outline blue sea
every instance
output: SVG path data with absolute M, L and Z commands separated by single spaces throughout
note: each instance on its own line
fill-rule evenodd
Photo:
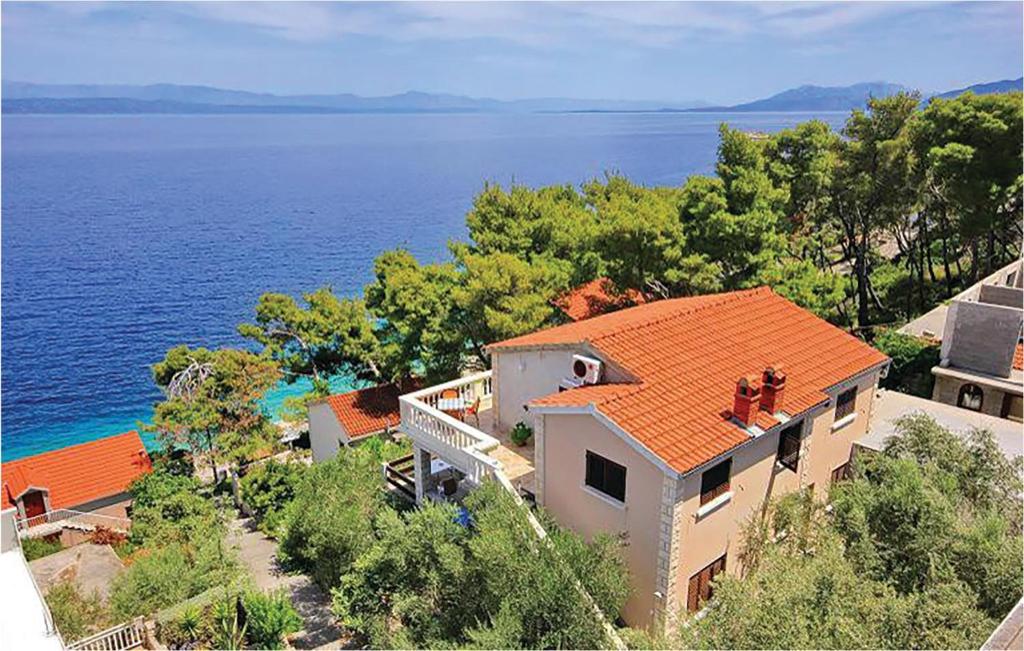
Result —
M 845 114 L 657 114 L 145 116 L 2 116 L 2 405 L 2 457 L 5 461 L 121 432 L 148 420 L 159 397 L 148 368 L 176 343 L 210 347 L 243 345 L 235 326 L 251 317 L 258 296 L 267 290 L 295 294 L 327 284 L 343 295 L 357 294 L 370 279 L 374 257 L 385 248 L 404 246 L 425 262 L 444 258 L 447 241 L 466 237 L 464 216 L 483 183 L 577 184 L 615 170 L 645 184 L 681 184 L 689 174 L 712 172 L 721 120 L 749 130 L 774 131 L 817 116 L 839 127 Z M 267 399 L 267 410 L 274 413 L 286 395 L 303 392 L 303 387 L 283 386 Z

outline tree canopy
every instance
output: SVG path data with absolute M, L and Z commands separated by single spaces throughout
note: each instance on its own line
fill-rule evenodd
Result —
M 883 452 L 857 459 L 853 478 L 830 487 L 831 513 L 809 493 L 792 494 L 769 506 L 765 515 L 753 518 L 744 531 L 741 576 L 716 577 L 713 609 L 680 630 L 681 644 L 702 648 L 977 648 L 1017 601 L 1022 590 L 1021 462 L 1005 459 L 988 431 L 972 431 L 966 440 L 947 431 L 928 416 L 918 415 L 903 419 Z

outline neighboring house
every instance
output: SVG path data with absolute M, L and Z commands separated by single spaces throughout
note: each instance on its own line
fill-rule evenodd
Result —
M 572 321 L 579 321 L 627 307 L 642 304 L 646 302 L 642 294 L 635 290 L 628 290 L 622 293 L 617 292 L 611 280 L 607 278 L 598 278 L 575 288 L 556 299 L 553 304 L 558 308 Z
M 48 513 L 60 510 L 101 514 L 115 518 L 125 518 L 130 501 L 127 489 L 133 480 L 152 470 L 152 463 L 136 430 L 120 434 L 9 462 L 2 463 L 2 507 L 16 509 L 18 519 L 33 522 Z
M 588 537 L 603 532 L 627 537 L 626 555 L 634 590 L 623 612 L 629 625 L 659 627 L 682 609 L 697 611 L 711 594 L 710 582 L 720 572 L 738 573 L 741 529 L 772 497 L 803 488 L 824 490 L 847 473 L 853 444 L 866 430 L 878 377 L 890 360 L 875 349 L 764 288 L 714 295 L 660 301 L 521 336 L 489 346 L 493 371 L 466 379 L 460 391 L 487 398 L 489 434 L 436 410 L 438 389 L 450 390 L 458 381 L 402 396 L 402 430 L 413 440 L 418 497 L 427 495 L 419 485 L 431 480 L 435 456 L 459 470 L 466 480 L 478 481 L 489 472 L 502 480 L 505 432 L 521 420 L 532 425 L 534 434 L 532 489 L 537 501 L 560 523 Z
M 308 407 L 310 443 L 314 462 L 320 462 L 334 457 L 342 446 L 346 446 L 370 436 L 394 430 L 400 422 L 399 403 L 400 389 L 393 383 L 334 395 L 311 402 Z
M 1019 422 L 1024 418 L 1024 369 L 1021 340 L 1024 318 L 1021 262 L 1017 261 L 954 298 L 948 306 L 941 338 L 940 363 L 932 369 L 935 380 L 932 400 Z
M 881 390 L 876 394 L 868 432 L 856 442 L 857 447 L 873 451 L 881 451 L 888 439 L 897 433 L 897 422 L 900 418 L 915 414 L 925 414 L 957 436 L 964 437 L 973 429 L 982 429 L 990 431 L 1003 454 L 1011 460 L 1024 454 L 1024 441 L 1020 424 L 994 416 L 889 390 Z
M 41 651 L 59 651 L 65 648 L 43 596 L 33 577 L 19 544 L 14 509 L 5 507 L 0 516 L 0 584 L 3 588 L 0 592 L 0 649 L 29 649 Z

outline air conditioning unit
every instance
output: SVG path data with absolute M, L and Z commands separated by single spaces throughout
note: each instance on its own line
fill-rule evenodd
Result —
M 573 355 L 572 364 L 572 373 L 570 377 L 575 379 L 581 384 L 597 384 L 600 380 L 602 364 L 599 360 L 589 357 L 581 355 Z

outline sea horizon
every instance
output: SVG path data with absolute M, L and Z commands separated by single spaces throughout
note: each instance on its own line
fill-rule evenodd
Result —
M 257 298 L 266 291 L 298 294 L 328 284 L 341 296 L 357 295 L 371 278 L 373 258 L 386 249 L 405 246 L 424 262 L 443 259 L 448 241 L 466 238 L 465 215 L 484 183 L 576 184 L 616 171 L 644 185 L 679 185 L 690 175 L 713 171 L 720 121 L 745 130 L 771 132 L 817 117 L 839 128 L 847 112 L 731 113 L 640 112 L 531 114 L 139 115 L 3 115 L 3 286 L 4 299 L 2 459 L 8 461 L 137 428 L 138 421 L 149 422 L 159 395 L 148 370 L 173 345 L 217 347 L 246 345 L 235 326 L 252 317 Z M 264 406 L 274 419 L 284 398 L 305 392 L 301 385 L 283 385 L 269 394 Z M 336 391 L 352 387 L 339 378 Z

